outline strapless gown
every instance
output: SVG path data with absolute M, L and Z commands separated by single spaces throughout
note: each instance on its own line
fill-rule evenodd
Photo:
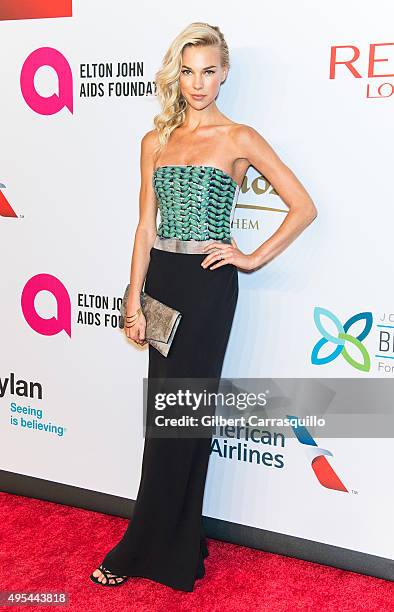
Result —
M 237 184 L 226 172 L 211 166 L 173 166 L 156 167 L 152 179 L 161 217 L 156 239 L 151 251 L 144 289 L 148 294 L 181 312 L 182 317 L 167 358 L 149 345 L 148 387 L 152 379 L 185 378 L 219 380 L 238 299 L 238 270 L 233 264 L 226 264 L 214 270 L 204 269 L 200 265 L 207 255 L 200 252 L 203 245 L 214 241 L 231 242 L 231 227 L 239 189 Z M 132 517 L 122 538 L 107 554 L 101 563 L 112 572 L 121 575 L 144 577 L 182 591 L 193 591 L 197 578 L 202 578 L 205 572 L 204 558 L 209 554 L 202 522 L 202 505 L 212 437 L 151 437 L 145 434 L 141 479 Z M 153 414 L 154 408 L 148 392 L 147 418 Z

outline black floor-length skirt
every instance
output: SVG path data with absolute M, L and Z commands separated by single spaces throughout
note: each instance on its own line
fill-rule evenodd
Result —
M 145 435 L 141 479 L 132 517 L 120 542 L 108 552 L 101 563 L 115 574 L 144 577 L 183 591 L 192 591 L 196 578 L 202 575 L 204 559 L 208 553 L 202 522 L 202 505 L 211 444 L 211 437 L 151 437 Z M 150 295 L 181 312 L 182 317 L 167 358 L 149 344 L 149 359 L 148 380 L 155 378 L 207 378 L 219 380 L 238 298 L 238 270 L 233 264 L 227 264 L 213 270 L 200 267 L 206 254 L 175 253 L 154 248 L 150 252 L 150 259 L 144 290 Z M 148 392 L 147 415 L 154 413 Z

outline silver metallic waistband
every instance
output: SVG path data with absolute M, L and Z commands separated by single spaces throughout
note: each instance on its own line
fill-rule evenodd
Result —
M 163 238 L 157 235 L 153 247 L 157 249 L 179 253 L 194 254 L 204 253 L 208 254 L 211 250 L 204 251 L 202 250 L 204 246 L 211 244 L 213 242 L 219 242 L 225 244 L 231 244 L 231 240 L 216 240 L 212 239 L 204 240 L 196 240 L 194 239 L 184 240 L 177 238 Z

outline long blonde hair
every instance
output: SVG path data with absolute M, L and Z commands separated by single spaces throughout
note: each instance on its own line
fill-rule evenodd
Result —
M 230 67 L 228 46 L 219 27 L 202 22 L 193 22 L 177 35 L 164 56 L 161 68 L 157 71 L 155 78 L 157 93 L 162 109 L 160 113 L 154 116 L 154 124 L 158 133 L 159 141 L 155 151 L 156 154 L 165 146 L 172 131 L 184 122 L 187 103 L 180 90 L 179 79 L 182 63 L 182 51 L 187 46 L 217 46 L 220 51 L 221 63 L 223 67 Z

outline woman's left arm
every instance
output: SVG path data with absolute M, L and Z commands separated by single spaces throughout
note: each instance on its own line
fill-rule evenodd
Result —
M 209 269 L 211 270 L 227 263 L 232 263 L 241 269 L 252 270 L 263 265 L 271 260 L 279 254 L 300 235 L 303 231 L 317 216 L 317 210 L 311 198 L 301 183 L 292 171 L 279 157 L 267 141 L 252 127 L 245 125 L 239 125 L 236 130 L 234 137 L 238 158 L 247 159 L 251 165 L 255 168 L 270 182 L 289 209 L 285 219 L 274 233 L 250 254 L 244 254 L 238 248 L 234 240 L 228 250 L 225 261 L 220 261 Z M 203 261 L 209 265 L 208 261 Z

